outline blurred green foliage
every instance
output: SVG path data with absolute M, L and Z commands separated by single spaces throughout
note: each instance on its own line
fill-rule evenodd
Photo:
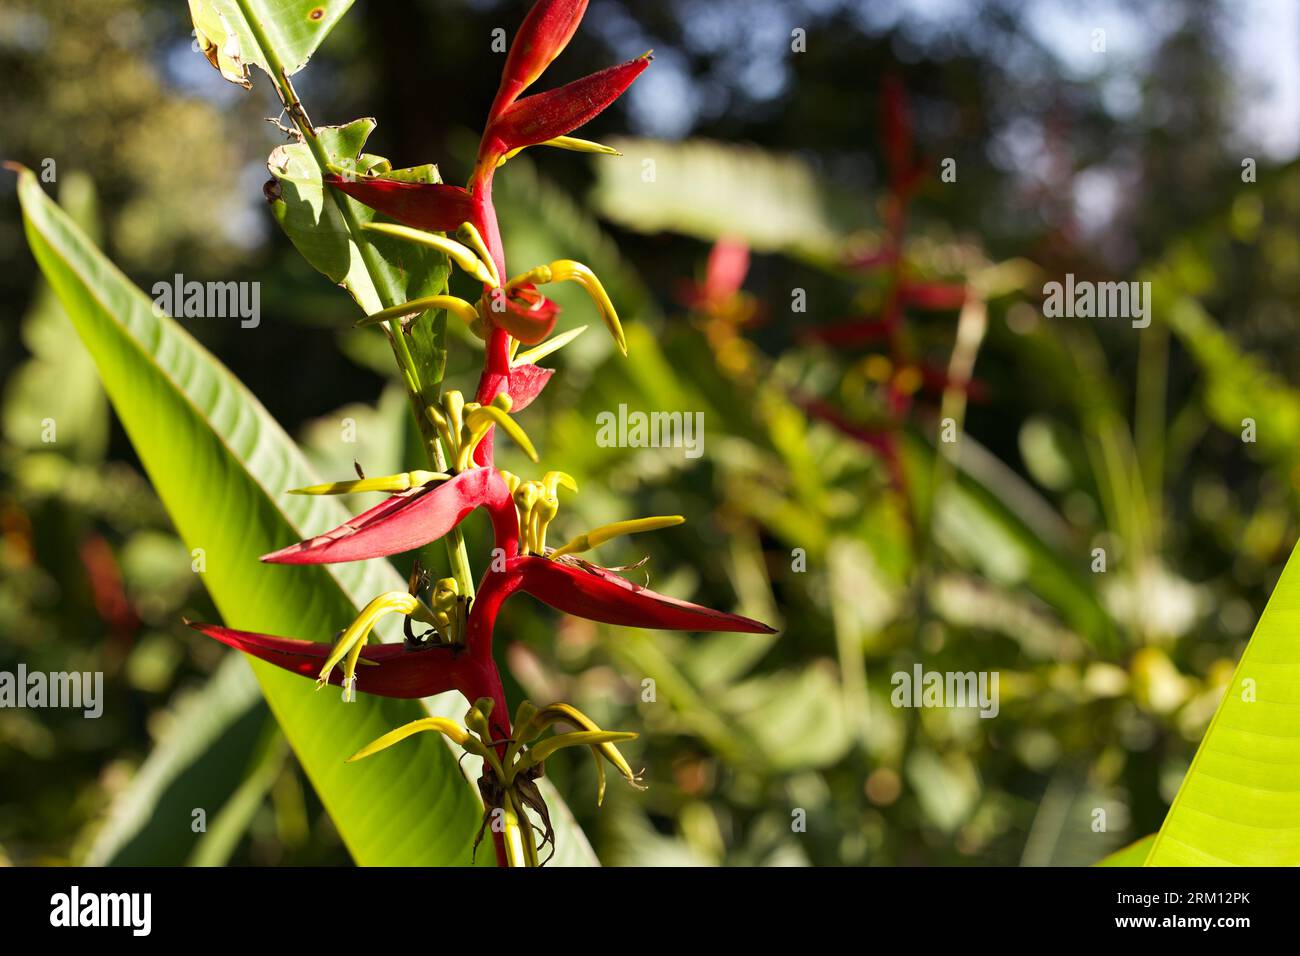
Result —
M 561 71 L 646 34 L 698 99 L 687 144 L 627 139 L 622 160 L 520 155 L 499 173 L 496 193 L 511 261 L 579 258 L 602 276 L 628 327 L 628 361 L 593 332 L 559 353 L 559 373 L 523 422 L 543 453 L 577 478 L 583 494 L 560 513 L 556 538 L 634 513 L 683 513 L 686 526 L 602 548 L 604 564 L 639 562 L 658 589 L 781 624 L 777 637 L 661 634 L 597 626 L 520 602 L 500 627 L 514 697 L 571 700 L 603 726 L 644 733 L 628 750 L 652 787 L 640 794 L 613 784 L 600 811 L 587 759 L 560 753 L 547 768 L 606 864 L 1089 864 L 1157 829 L 1297 533 L 1299 396 L 1295 384 L 1300 167 L 1261 161 L 1258 182 L 1242 183 L 1220 39 L 1227 5 L 1184 2 L 1141 73 L 1136 111 L 1106 108 L 1107 75 L 1079 78 L 1018 23 L 1014 4 L 984 3 L 988 34 L 962 43 L 896 22 L 873 29 L 843 11 L 807 16 L 809 55 L 784 64 L 785 85 L 769 95 L 708 36 L 733 3 L 606 4 L 596 9 Z M 0 249 L 5 261 L 0 470 L 0 669 L 103 669 L 109 698 L 98 722 L 45 712 L 0 711 L 0 859 L 19 861 L 345 863 L 348 857 L 237 663 L 181 631 L 179 617 L 214 614 L 166 517 L 109 413 L 90 362 L 23 251 L 6 185 Z M 382 473 L 412 464 L 416 439 L 381 335 L 352 329 L 352 303 L 300 261 L 258 202 L 264 158 L 279 141 L 267 100 L 231 98 L 190 44 L 183 3 L 13 0 L 0 15 L 3 153 L 33 165 L 55 158 L 60 198 L 144 288 L 173 274 L 261 280 L 265 320 L 255 339 L 199 320 L 192 329 L 260 396 L 325 474 Z M 974 372 L 988 393 L 967 407 L 959 456 L 937 442 L 940 405 L 920 405 L 901 437 L 906 484 L 900 489 L 872 449 L 804 413 L 791 394 L 807 392 L 863 412 L 867 354 L 807 345 L 807 327 L 874 307 L 881 290 L 841 265 L 839 253 L 878 243 L 883 162 L 873 110 L 880 74 L 898 69 L 916 101 L 918 144 L 927 157 L 956 156 L 960 185 L 923 187 L 906 252 L 919 273 L 970 281 L 1001 261 L 1031 260 L 1043 273 L 1150 279 L 1156 300 L 1152 328 L 1042 318 L 1034 282 L 1012 282 L 991 295 Z M 466 132 L 484 111 L 498 67 L 483 39 L 519 5 L 426 0 L 399 14 L 390 3 L 358 3 L 302 77 L 299 89 L 318 123 L 379 116 L 374 147 L 400 166 L 439 161 L 448 182 L 467 168 Z M 745 288 L 767 320 L 729 333 L 741 344 L 717 351 L 717 316 L 681 303 L 681 283 L 699 275 L 712 240 L 739 236 L 755 250 Z M 595 415 L 620 406 L 704 412 L 706 455 L 596 446 Z M 891 676 L 920 662 L 927 670 L 1000 672 L 1000 716 L 891 706 Z M 214 807 L 207 838 L 182 847 L 124 838 L 130 819 L 200 799 Z M 1074 186 L 1124 156 L 1121 212 L 1100 236 L 1079 224 Z M 952 358 L 959 314 L 950 310 L 908 319 L 918 351 L 942 367 Z M 474 341 L 455 331 L 446 375 L 464 388 L 479 363 Z M 216 709 L 205 694 L 227 704 L 201 761 L 179 743 Z M 594 130 L 657 130 L 637 100 Z M 561 288 L 561 330 L 594 321 L 586 301 Z M 1046 164 L 1003 160 L 1015 131 Z M 789 309 L 796 287 L 815 305 L 806 315 Z M 58 442 L 41 441 L 44 418 L 58 420 Z M 1242 419 L 1255 419 L 1258 441 L 1241 442 Z M 1091 571 L 1095 547 L 1107 549 L 1106 574 Z

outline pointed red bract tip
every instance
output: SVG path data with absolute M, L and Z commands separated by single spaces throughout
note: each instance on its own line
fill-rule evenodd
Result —
M 349 181 L 332 173 L 326 176 L 326 183 L 365 205 L 407 226 L 434 232 L 451 232 L 467 221 L 474 221 L 473 196 L 463 188 L 443 183 L 416 183 L 378 178 L 363 178 Z
M 489 114 L 489 123 L 512 104 L 525 89 L 537 80 L 544 71 L 569 43 L 587 9 L 588 0 L 537 0 L 522 23 L 511 44 L 503 70 L 500 87 Z
M 489 152 L 506 152 L 515 149 L 539 144 L 571 132 L 598 115 L 624 92 L 649 64 L 651 57 L 646 55 L 574 81 L 562 87 L 529 96 L 516 102 L 493 121 L 485 134 L 484 143 Z
M 472 666 L 456 647 L 439 645 L 412 650 L 400 643 L 368 645 L 361 652 L 361 663 L 356 670 L 357 690 L 374 695 L 407 699 L 424 697 L 469 686 L 466 679 Z M 287 638 L 186 621 L 190 627 L 232 648 L 249 654 L 285 670 L 315 680 L 331 650 L 329 644 Z M 336 667 L 328 678 L 330 684 L 341 687 L 342 671 Z
M 500 475 L 493 468 L 473 468 L 443 482 L 406 491 L 393 496 L 331 531 L 263 556 L 262 562 L 295 565 L 345 562 L 392 555 L 416 549 L 447 534 L 478 506 L 487 506 L 492 519 L 497 546 L 512 551 L 518 536 L 517 519 L 509 491 Z
M 511 558 L 508 569 L 519 574 L 520 588 L 553 608 L 582 618 L 615 625 L 671 630 L 715 632 L 775 633 L 775 629 L 759 621 L 694 604 L 641 587 L 606 569 L 590 564 L 577 565 L 535 556 Z

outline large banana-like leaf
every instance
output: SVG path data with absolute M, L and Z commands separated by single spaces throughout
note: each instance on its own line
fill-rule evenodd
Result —
M 30 245 L 42 270 L 95 359 L 105 388 L 155 487 L 189 548 L 203 550 L 204 582 L 228 625 L 325 641 L 353 617 L 359 604 L 379 591 L 403 585 L 390 566 L 376 562 L 312 569 L 265 566 L 257 555 L 340 522 L 346 516 L 338 502 L 285 495 L 281 490 L 317 481 L 297 449 L 256 399 L 218 362 L 173 321 L 156 313 L 150 301 L 89 243 L 65 214 L 45 196 L 30 171 L 21 171 L 18 189 Z M 438 735 L 425 734 L 407 742 L 400 774 L 391 763 L 344 765 L 345 757 L 382 734 L 425 713 L 417 703 L 362 696 L 345 706 L 334 691 L 316 693 L 309 682 L 260 662 L 252 663 L 270 706 L 355 859 L 362 864 L 466 864 L 482 810 L 473 791 Z
M 1296 637 L 1300 614 L 1300 552 L 1298 548 L 1288 561 L 1148 856 L 1146 865 L 1233 865 L 1276 866 L 1300 864 L 1300 665 Z
M 1136 841 L 1108 855 L 1093 865 L 1101 867 L 1139 867 L 1143 865 L 1149 853 L 1155 838 L 1155 834 L 1151 834 Z

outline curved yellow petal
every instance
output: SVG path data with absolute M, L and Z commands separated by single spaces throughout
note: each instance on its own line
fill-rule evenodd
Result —
M 528 753 L 534 764 L 543 762 L 558 750 L 573 746 L 602 746 L 636 739 L 638 734 L 630 732 L 616 732 L 615 731 L 578 731 L 557 735 L 531 747 Z
M 346 762 L 358 761 L 383 750 L 415 734 L 426 731 L 438 731 L 462 747 L 471 739 L 465 729 L 451 720 L 439 717 L 428 717 L 413 721 L 382 736 L 347 758 Z
M 531 441 L 518 423 L 505 411 L 499 407 L 493 405 L 476 408 L 467 415 L 467 421 L 472 431 L 476 433 L 480 427 L 495 424 L 508 434 L 533 462 L 539 462 L 539 456 Z
M 475 251 L 461 243 L 437 234 L 414 228 L 395 224 L 371 222 L 361 226 L 365 230 L 427 246 L 445 254 L 464 271 L 479 281 L 494 286 L 498 283 Z
M 628 520 L 604 525 L 576 537 L 549 555 L 551 560 L 564 555 L 584 552 L 619 536 L 646 532 L 674 526 L 684 523 L 685 518 L 681 516 L 657 516 Z
M 369 326 L 422 313 L 431 309 L 441 309 L 455 315 L 471 327 L 480 317 L 474 305 L 467 301 L 458 297 L 447 295 L 432 295 L 408 301 L 367 316 L 356 323 L 357 327 Z
M 519 353 L 512 358 L 512 366 L 528 364 L 535 364 L 545 357 L 559 350 L 585 332 L 587 326 L 581 326 L 555 336 L 532 348 Z
M 287 494 L 314 495 L 330 495 L 347 494 L 371 491 L 400 492 L 435 481 L 447 480 L 451 476 L 445 473 L 422 470 L 414 470 L 410 472 L 379 477 L 331 482 L 289 490 Z

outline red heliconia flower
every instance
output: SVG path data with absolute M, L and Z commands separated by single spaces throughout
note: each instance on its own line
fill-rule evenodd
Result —
M 263 556 L 261 561 L 280 564 L 312 564 L 345 562 L 392 555 L 417 549 L 446 535 L 477 507 L 487 507 L 499 546 L 506 547 L 518 536 L 517 521 L 509 490 L 498 472 L 492 468 L 476 467 L 443 481 L 411 489 L 395 495 L 328 532 Z
M 896 195 L 908 194 L 923 175 L 923 170 L 913 153 L 913 128 L 910 107 L 903 82 L 896 74 L 890 73 L 884 77 L 881 90 L 881 127 L 886 156 L 886 162 L 891 190 Z
M 649 54 L 543 93 L 522 96 L 571 40 L 588 0 L 537 0 L 512 43 L 467 188 L 364 177 L 327 176 L 328 184 L 401 224 L 364 223 L 367 231 L 433 247 L 483 286 L 475 303 L 443 292 L 388 306 L 364 323 L 389 323 L 394 335 L 404 335 L 406 317 L 436 308 L 460 319 L 487 341 L 482 372 L 472 403 L 452 389 L 431 402 L 417 383 L 410 389 L 425 435 L 438 446 L 438 471 L 419 471 L 334 482 L 294 490 L 304 494 L 392 493 L 390 497 L 334 529 L 262 557 L 268 563 L 301 564 L 354 561 L 412 551 L 449 534 L 477 507 L 489 511 L 496 551 L 475 595 L 461 548 L 449 548 L 455 575 L 432 584 L 417 561 L 407 589 L 376 595 L 330 645 L 209 625 L 192 625 L 203 634 L 293 673 L 344 687 L 345 701 L 356 692 L 411 699 L 456 689 L 472 704 L 463 729 L 441 718 L 426 718 L 397 729 L 353 756 L 357 760 L 422 730 L 438 729 L 486 760 L 481 786 L 486 819 L 494 807 L 513 806 L 516 821 L 525 820 L 524 806 L 539 814 L 549 834 L 544 801 L 533 782 L 556 739 L 534 748 L 530 744 L 549 725 L 561 719 L 582 729 L 561 746 L 591 745 L 635 785 L 637 777 L 612 745 L 635 735 L 602 731 L 569 705 L 519 706 L 514 738 L 502 681 L 490 648 L 498 614 L 508 596 L 522 591 L 563 612 L 610 624 L 678 630 L 772 633 L 760 622 L 662 595 L 576 556 L 614 537 L 681 524 L 681 516 L 656 516 L 604 525 L 555 548 L 546 547 L 546 532 L 559 507 L 558 488 L 577 490 L 576 481 L 559 470 L 529 482 L 493 467 L 494 433 L 505 432 L 535 463 L 539 456 L 511 414 L 533 403 L 554 373 L 535 362 L 566 343 L 577 331 L 547 341 L 560 310 L 537 287 L 570 280 L 584 287 L 623 355 L 628 345 L 614 305 L 596 275 L 582 263 L 562 258 L 511 277 L 507 271 L 492 195 L 494 171 L 523 147 L 544 144 L 590 152 L 614 151 L 566 135 L 610 105 L 648 65 Z M 406 643 L 366 645 L 379 618 L 396 613 L 405 617 Z M 493 828 L 498 861 L 530 863 L 531 835 L 511 842 Z M 733 261 L 729 269 L 715 263 L 713 283 L 738 292 L 745 263 Z
M 363 177 L 353 180 L 331 175 L 326 183 L 389 217 L 408 226 L 438 232 L 452 231 L 469 221 L 480 231 L 503 273 L 504 269 L 495 212 L 491 202 L 491 178 L 496 166 L 519 149 L 554 141 L 593 119 L 622 94 L 650 63 L 650 53 L 551 90 L 520 98 L 568 44 L 587 9 L 587 0 L 538 0 L 525 19 L 510 46 L 497 94 L 490 110 L 469 190 L 443 184 L 399 183 L 379 177 Z M 572 141 L 554 145 L 576 146 Z
M 321 678 L 322 667 L 332 652 L 330 645 L 237 630 L 213 625 L 189 624 L 199 632 L 289 671 L 339 686 L 354 678 L 356 690 L 380 696 L 416 698 L 456 689 L 472 701 L 479 696 L 492 696 L 492 640 L 497 617 L 505 599 L 521 591 L 562 612 L 602 623 L 667 630 L 774 634 L 774 629 L 760 622 L 677 599 L 637 585 L 595 564 L 570 557 L 555 559 L 533 555 L 515 555 L 507 559 L 502 570 L 488 570 L 470 607 L 463 643 L 381 644 L 363 646 L 354 672 L 333 670 Z
M 905 90 L 898 76 L 889 73 L 881 85 L 879 134 L 884 148 L 888 192 L 883 201 L 884 236 L 877 247 L 865 253 L 856 251 L 843 260 L 848 268 L 865 271 L 882 271 L 886 288 L 884 305 L 879 313 L 842 320 L 801 332 L 800 338 L 838 348 L 880 344 L 886 370 L 895 369 L 881 390 L 886 419 L 874 427 L 853 420 L 843 411 L 822 400 L 796 395 L 792 398 L 810 414 L 874 450 L 885 460 L 893 487 L 906 497 L 908 493 L 896 434 L 913 404 L 916 392 L 941 393 L 954 386 L 976 401 L 984 394 L 980 382 L 952 382 L 945 371 L 915 356 L 912 343 L 904 333 L 904 321 L 909 310 L 951 311 L 964 308 L 970 293 L 964 284 L 920 281 L 910 274 L 903 253 L 908 208 L 926 169 L 914 149 L 912 117 Z

